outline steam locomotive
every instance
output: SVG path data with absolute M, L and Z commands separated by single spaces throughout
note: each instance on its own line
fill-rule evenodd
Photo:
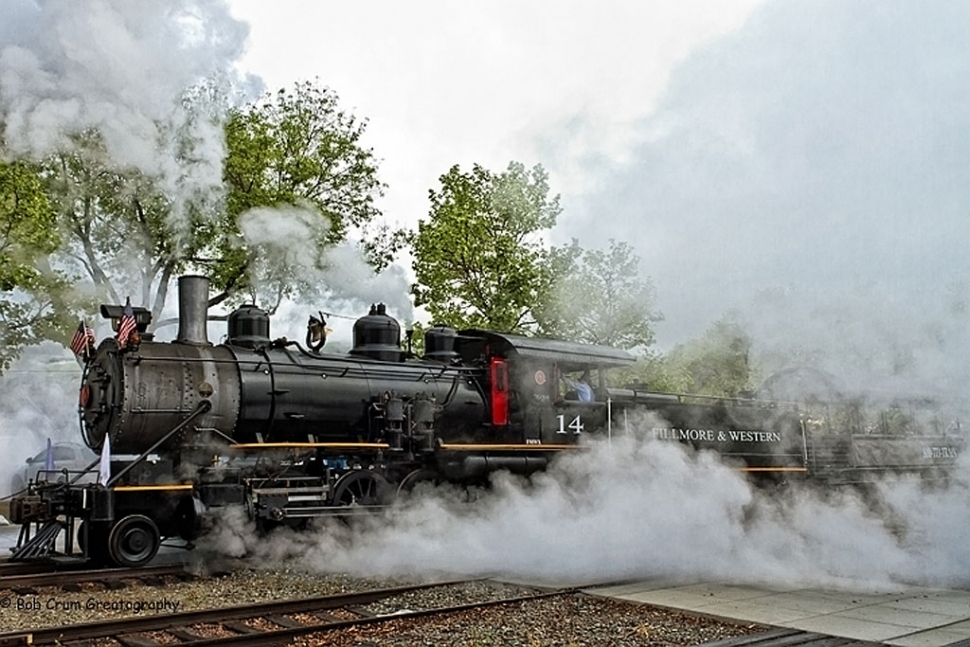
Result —
M 480 482 L 499 469 L 527 475 L 544 468 L 558 453 L 585 450 L 587 437 L 635 434 L 716 451 L 740 470 L 761 476 L 850 478 L 879 469 L 935 469 L 952 461 L 962 446 L 956 437 L 937 435 L 909 439 L 887 455 L 862 449 L 879 441 L 860 439 L 849 447 L 817 438 L 803 410 L 791 404 L 753 399 L 700 398 L 610 386 L 609 372 L 635 361 L 627 352 L 608 347 L 437 326 L 426 331 L 421 358 L 402 348 L 400 325 L 378 304 L 355 323 L 350 353 L 323 353 L 322 321 L 311 317 L 306 344 L 271 338 L 269 316 L 249 304 L 230 313 L 226 342 L 213 345 L 207 338 L 208 279 L 196 275 L 179 278 L 179 330 L 174 343 L 155 342 L 148 330 L 152 318 L 146 309 L 132 309 L 137 329 L 121 347 L 115 338 L 105 339 L 86 362 L 79 394 L 79 414 L 84 441 L 103 456 L 84 473 L 41 471 L 26 493 L 11 500 L 11 519 L 23 527 L 12 560 L 56 557 L 140 567 L 153 559 L 163 540 L 179 538 L 189 543 L 199 535 L 209 511 L 226 505 L 244 505 L 256 527 L 299 526 L 314 518 L 352 515 L 379 509 L 423 481 Z M 120 306 L 102 306 L 102 315 L 117 322 L 124 316 Z

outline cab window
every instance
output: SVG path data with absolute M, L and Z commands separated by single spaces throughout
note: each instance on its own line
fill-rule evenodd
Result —
M 558 386 L 560 399 L 568 401 L 582 402 L 587 403 L 595 401 L 594 383 L 589 369 L 582 370 L 564 371 L 562 370 L 558 371 Z

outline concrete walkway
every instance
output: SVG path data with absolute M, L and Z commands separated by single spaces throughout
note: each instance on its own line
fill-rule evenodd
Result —
M 912 587 L 889 593 L 853 593 L 807 588 L 793 588 L 708 584 L 680 585 L 656 581 L 647 581 L 614 586 L 583 589 L 588 594 L 656 605 L 721 618 L 769 625 L 906 647 L 935 647 L 970 640 L 970 591 Z

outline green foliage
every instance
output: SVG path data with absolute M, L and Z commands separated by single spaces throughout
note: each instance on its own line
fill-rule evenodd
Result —
M 337 94 L 310 82 L 297 83 L 292 91 L 283 89 L 251 105 L 232 111 L 226 129 L 228 155 L 225 167 L 225 178 L 229 188 L 227 211 L 232 217 L 256 206 L 312 204 L 328 219 L 331 243 L 342 240 L 349 226 L 363 226 L 380 213 L 373 204 L 384 188 L 377 178 L 377 163 L 371 150 L 359 145 L 367 123 L 339 110 Z
M 366 124 L 339 109 L 337 94 L 308 81 L 288 90 L 284 89 L 253 104 L 231 111 L 226 128 L 227 157 L 224 172 L 227 191 L 226 213 L 213 255 L 205 265 L 216 286 L 225 290 L 253 289 L 256 284 L 273 293 L 276 301 L 301 290 L 293 284 L 292 269 L 256 263 L 264 251 L 259 244 L 242 236 L 239 218 L 249 210 L 264 207 L 298 207 L 316 221 L 299 216 L 300 225 L 318 242 L 317 251 L 344 239 L 351 228 L 362 229 L 380 214 L 374 203 L 385 187 L 377 178 L 377 163 L 371 150 L 360 144 Z M 376 266 L 386 265 L 390 254 L 401 246 L 403 234 L 385 228 L 375 228 L 376 235 L 365 238 L 365 250 Z
M 381 272 L 391 263 L 396 253 L 407 246 L 409 232 L 405 229 L 396 229 L 383 222 L 368 227 L 368 235 L 361 238 L 360 247 L 367 262 L 376 272 Z
M 416 304 L 427 308 L 435 323 L 444 323 L 458 328 L 479 327 L 510 332 L 527 333 L 537 330 L 535 307 L 546 301 L 556 279 L 557 262 L 543 244 L 542 233 L 554 225 L 560 212 L 558 195 L 550 198 L 547 174 L 540 165 L 528 171 L 521 163 L 511 162 L 505 172 L 496 174 L 476 164 L 470 172 L 464 172 L 456 165 L 440 178 L 441 189 L 430 191 L 431 208 L 428 220 L 421 222 L 409 239 L 414 259 L 413 266 L 417 280 L 412 289 Z
M 66 341 L 77 324 L 75 295 L 85 293 L 93 304 L 102 299 L 120 304 L 130 294 L 134 303 L 151 307 L 156 323 L 165 303 L 171 278 L 187 270 L 208 274 L 223 292 L 218 301 L 259 284 L 271 290 L 276 300 L 320 285 L 295 270 L 299 262 L 319 265 L 319 250 L 345 238 L 349 230 L 366 226 L 379 214 L 373 203 L 382 190 L 372 153 L 359 144 L 365 125 L 337 109 L 337 96 L 308 82 L 233 110 L 215 88 L 204 85 L 186 91 L 181 109 L 185 119 L 179 124 L 159 124 L 161 158 L 171 152 L 173 166 L 156 174 L 120 167 L 109 157 L 99 132 L 74 133 L 70 145 L 33 168 L 6 164 L 0 177 L 0 226 L 6 226 L 0 249 L 1 335 L 0 369 L 25 346 L 45 338 Z M 364 249 L 376 266 L 384 266 L 402 243 L 402 233 L 370 225 Z M 222 176 L 211 174 L 211 143 L 198 137 L 229 114 L 225 128 L 227 155 Z M 239 220 L 252 213 L 250 232 L 261 227 L 265 235 L 255 243 L 243 238 Z M 308 235 L 286 237 L 285 225 Z M 96 289 L 84 285 L 86 277 Z
M 191 228 L 192 237 L 176 239 L 169 218 L 173 200 L 164 194 L 157 179 L 133 169 L 120 169 L 109 160 L 98 132 L 88 132 L 73 137 L 73 148 L 52 155 L 43 165 L 45 188 L 55 208 L 63 242 L 57 259 L 76 276 L 87 276 L 95 286 L 96 297 L 120 304 L 130 295 L 135 303 L 148 305 L 157 319 L 165 302 L 170 278 L 187 267 L 186 258 L 191 258 L 212 234 L 212 229 L 197 225 Z
M 678 345 L 665 355 L 653 354 L 642 359 L 633 367 L 617 373 L 617 380 L 624 383 L 639 382 L 651 390 L 669 392 L 730 397 L 736 397 L 749 390 L 755 377 L 749 364 L 751 340 L 740 325 L 727 319 L 723 319 L 714 323 L 700 338 Z
M 562 267 L 558 272 L 560 278 L 550 300 L 540 312 L 544 330 L 567 339 L 630 349 L 649 347 L 654 341 L 652 324 L 663 319 L 662 315 L 654 309 L 655 292 L 651 282 L 640 277 L 639 260 L 628 243 L 611 240 L 609 249 L 580 251 L 577 240 L 556 252 Z
M 72 317 L 64 277 L 52 271 L 47 258 L 61 243 L 55 225 L 55 215 L 45 194 L 36 168 L 21 162 L 0 163 L 0 374 L 18 357 L 24 346 L 38 343 L 47 338 L 64 338 L 72 328 Z
M 35 170 L 26 164 L 19 162 L 8 164 L 0 162 L 0 291 L 6 292 L 21 287 L 28 287 L 40 278 L 34 262 L 39 256 L 53 252 L 60 242 L 56 232 L 54 215 Z

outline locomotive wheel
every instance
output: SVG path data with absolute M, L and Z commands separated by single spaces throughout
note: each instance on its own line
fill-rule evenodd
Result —
M 85 552 L 87 548 L 87 538 L 89 523 L 87 520 L 82 520 L 77 527 L 77 531 L 76 544 L 80 551 Z
M 139 567 L 145 565 L 154 558 L 158 551 L 160 544 L 160 534 L 157 526 L 151 519 L 143 515 L 129 515 L 120 520 L 112 529 L 108 541 L 108 548 L 111 559 L 120 566 L 129 567 Z
M 438 480 L 438 474 L 433 470 L 425 468 L 420 468 L 414 470 L 406 475 L 400 482 L 397 489 L 396 496 L 400 498 L 406 497 L 411 493 L 413 489 L 421 483 L 429 483 L 437 484 Z
M 383 477 L 369 470 L 356 470 L 347 473 L 340 477 L 334 487 L 332 503 L 337 506 L 367 506 L 387 504 L 393 500 L 393 488 Z
M 90 532 L 88 529 L 91 525 L 89 521 L 86 519 L 77 525 L 77 548 L 83 553 L 87 552 L 88 546 L 88 533 Z

